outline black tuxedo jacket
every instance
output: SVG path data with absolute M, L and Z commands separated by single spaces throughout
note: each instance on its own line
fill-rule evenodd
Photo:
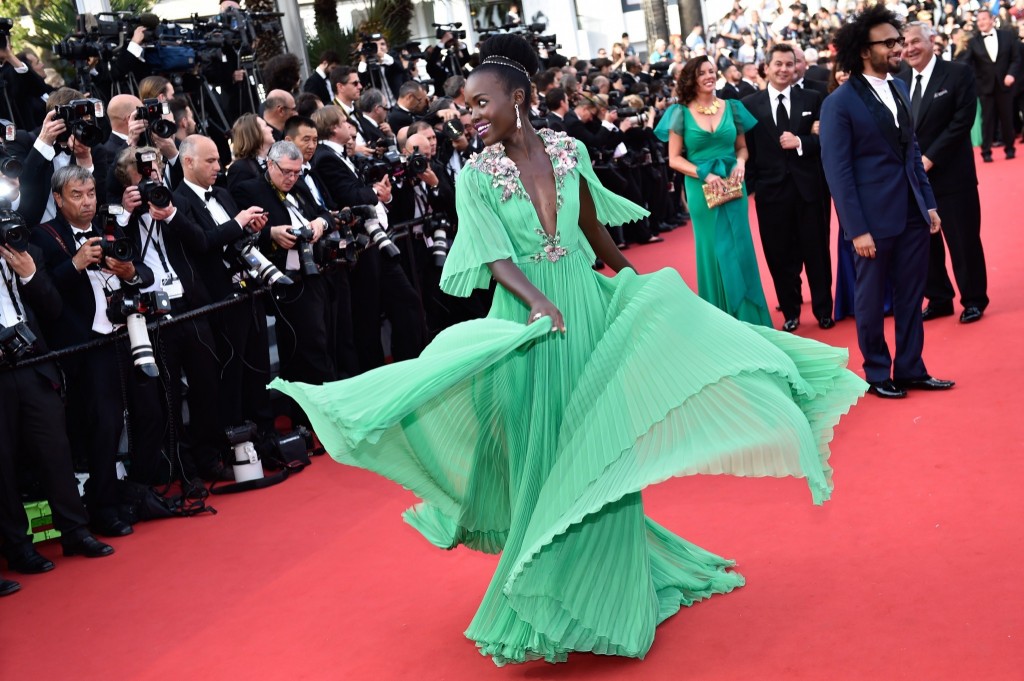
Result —
M 388 123 L 394 133 L 397 135 L 401 129 L 410 125 L 417 119 L 411 112 L 406 111 L 396 104 L 390 111 L 388 115 Z
M 93 148 L 94 176 L 96 180 L 96 196 L 99 203 L 110 202 L 120 204 L 122 200 L 123 189 L 115 178 L 114 171 L 119 154 L 128 147 L 128 143 L 118 135 L 111 133 L 108 139 L 103 143 Z
M 227 298 L 234 291 L 231 279 L 234 263 L 229 267 L 225 262 L 225 248 L 229 249 L 228 258 L 235 258 L 230 246 L 247 235 L 246 231 L 234 218 L 240 211 L 227 189 L 212 187 L 213 196 L 231 218 L 226 222 L 217 224 L 206 206 L 206 201 L 183 182 L 174 192 L 174 203 L 183 219 L 175 224 L 175 233 L 189 262 L 202 282 L 211 301 L 216 302 Z M 250 201 L 245 208 L 254 204 Z
M 302 88 L 302 92 L 309 92 L 315 95 L 326 105 L 331 104 L 332 96 L 330 83 L 322 77 L 315 70 L 305 81 Z
M 922 155 L 935 164 L 927 175 L 935 193 L 950 193 L 978 183 L 970 134 L 975 118 L 977 98 L 975 80 L 969 68 L 965 65 L 935 58 L 935 67 L 923 93 L 915 129 Z M 896 76 L 908 84 L 909 91 L 913 92 L 915 72 L 911 69 Z
M 161 231 L 165 249 L 164 255 L 182 284 L 183 292 L 182 298 L 190 310 L 216 302 L 208 291 L 198 268 L 199 262 L 190 257 L 183 245 L 181 234 L 196 229 L 188 224 L 189 216 L 176 204 L 177 211 L 170 221 L 164 224 Z M 137 210 L 131 217 L 125 231 L 142 257 L 144 247 L 150 249 L 155 247 L 151 238 L 148 244 L 141 228 L 141 213 Z
M 831 72 L 828 68 L 817 64 L 809 65 L 805 73 L 805 80 L 811 80 L 828 84 Z
M 564 119 L 566 133 L 580 141 L 585 145 L 592 158 L 594 158 L 597 151 L 612 148 L 622 141 L 622 134 L 620 130 L 608 130 L 599 124 L 593 130 L 583 123 L 574 110 L 569 110 Z
M 49 224 L 32 229 L 31 241 L 42 251 L 45 268 L 62 297 L 63 305 L 59 318 L 53 323 L 44 325 L 47 337 L 54 346 L 61 348 L 83 343 L 89 340 L 96 311 L 95 299 L 87 271 L 77 271 L 71 259 L 78 249 L 72 230 L 65 219 L 59 213 Z M 153 284 L 154 276 L 151 270 L 143 264 L 137 253 L 134 263 L 139 280 L 138 286 L 143 289 Z
M 251 205 L 258 205 L 267 211 L 268 222 L 260 234 L 259 241 L 260 249 L 282 271 L 286 270 L 287 251 L 277 246 L 270 237 L 270 227 L 285 225 L 292 226 L 291 212 L 265 177 L 260 177 L 240 183 L 232 194 L 236 201 L 246 200 Z M 296 197 L 301 215 L 310 221 L 322 216 L 332 225 L 332 217 L 330 213 L 319 208 L 302 184 L 298 180 L 290 193 Z
M 973 68 L 979 95 L 989 95 L 1001 89 L 1005 92 L 1012 90 L 1012 85 L 1009 89 L 1003 83 L 1005 76 L 1012 75 L 1019 81 L 1022 74 L 1021 44 L 1010 31 L 996 30 L 998 46 L 997 57 L 993 63 L 984 45 L 984 40 L 980 32 L 969 40 L 964 58 L 965 62 Z
M 439 183 L 437 187 L 427 190 L 427 200 L 433 212 L 444 212 L 454 224 L 456 217 L 454 188 L 443 166 L 437 160 L 431 160 L 431 167 L 438 179 Z M 388 205 L 389 215 L 389 225 L 414 219 L 415 214 L 415 203 L 414 194 L 416 185 L 412 182 L 406 181 L 400 185 L 394 185 L 392 203 Z M 413 178 L 417 185 L 419 179 Z
M 55 323 L 61 315 L 63 303 L 60 295 L 46 271 L 42 251 L 37 246 L 29 244 L 29 253 L 36 264 L 36 272 L 28 283 L 24 284 L 14 275 L 27 325 L 37 338 L 35 345 L 35 355 L 41 355 L 49 352 L 42 326 Z M 54 385 L 59 385 L 60 379 L 55 363 L 45 362 L 33 365 L 34 370 L 45 377 Z
M 368 120 L 364 114 L 357 114 L 352 117 L 356 120 L 359 129 L 367 146 L 371 147 L 375 146 L 376 142 L 382 139 L 391 138 L 382 132 L 377 124 Z
M 363 183 L 357 174 L 345 164 L 339 155 L 328 146 L 321 144 L 317 148 L 312 161 L 313 166 L 336 205 L 340 207 L 350 207 L 358 205 L 376 205 L 378 201 L 376 194 L 372 188 Z
M 309 199 L 314 203 L 319 205 L 312 191 L 310 191 L 305 178 L 310 178 L 319 193 L 323 203 L 322 209 L 330 211 L 337 211 L 341 206 L 335 202 L 322 176 L 316 168 L 312 166 L 311 161 L 311 167 L 308 171 L 304 170 L 302 175 L 296 185 L 299 191 L 304 191 Z
M 227 170 L 226 179 L 227 189 L 234 195 L 238 185 L 252 179 L 258 178 L 262 178 L 266 168 L 260 164 L 257 160 L 250 158 L 241 158 L 233 161 Z M 252 205 L 251 202 L 245 205 Z
M 818 93 L 822 99 L 827 96 L 828 92 L 827 83 L 820 81 L 806 78 L 806 74 L 805 77 L 801 84 L 802 87 L 797 89 L 802 89 L 812 91 Z
M 565 123 L 565 118 L 553 113 L 549 113 L 547 116 L 548 128 L 557 132 L 566 132 Z
M 823 199 L 823 182 L 820 153 L 821 149 L 818 136 L 812 133 L 813 124 L 819 120 L 822 100 L 817 93 L 806 89 L 790 88 L 791 102 L 788 128 L 780 130 L 773 118 L 773 113 L 778 103 L 770 100 L 770 89 L 761 90 L 744 99 L 742 103 L 758 121 L 758 125 L 747 131 L 746 136 L 749 158 L 747 165 L 747 183 L 750 191 L 759 194 L 768 192 L 786 182 L 794 182 L 805 201 L 814 201 Z M 802 144 L 802 156 L 795 150 L 782 150 L 779 141 L 780 135 L 787 130 L 798 137 Z

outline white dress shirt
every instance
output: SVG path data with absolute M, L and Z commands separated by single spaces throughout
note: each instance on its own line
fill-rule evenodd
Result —
M 783 97 L 782 102 L 791 123 L 793 119 L 792 100 L 792 86 L 788 86 L 783 90 L 777 90 L 773 85 L 769 83 L 766 88 L 769 96 L 771 114 L 776 125 L 778 124 L 777 117 L 777 109 L 780 95 Z M 802 156 L 802 141 L 798 139 L 798 146 L 796 149 L 798 156 Z
M 891 74 L 887 74 L 885 79 L 881 79 L 870 75 L 864 74 L 864 76 L 871 87 L 882 103 L 889 109 L 893 116 L 896 127 L 898 128 L 899 124 L 897 112 L 897 105 L 889 84 L 893 79 Z
M 920 76 L 922 99 L 923 100 L 924 93 L 927 89 L 930 79 L 934 71 L 937 59 L 933 55 L 922 71 L 912 70 L 912 74 L 910 89 L 912 95 L 917 84 L 917 78 Z
M 994 28 L 993 30 L 986 34 L 982 34 L 982 42 L 989 56 L 993 63 L 996 61 L 998 54 L 998 37 Z
M 181 281 L 170 263 L 167 247 L 163 237 L 163 227 L 158 227 L 154 230 L 152 216 L 147 213 L 141 216 L 139 222 L 141 241 L 142 246 L 146 249 L 143 255 L 143 261 L 152 271 L 154 275 L 154 283 L 140 292 L 146 292 L 163 290 L 171 300 L 183 297 L 183 290 Z M 168 220 L 173 219 L 173 215 Z
M 221 225 L 234 219 L 218 201 L 213 195 L 208 201 L 205 195 L 207 191 L 212 191 L 212 189 L 204 188 L 184 178 L 183 183 L 198 195 L 198 197 L 203 201 L 216 224 Z M 245 231 L 243 226 L 242 231 Z
M 24 278 L 18 277 L 4 260 L 0 260 L 0 275 L 3 279 L 3 283 L 0 287 L 0 324 L 8 328 L 26 320 L 25 307 L 18 289 L 18 282 L 24 285 L 30 282 L 34 275 Z M 13 291 L 14 298 L 10 297 Z
M 121 288 L 121 281 L 116 275 L 94 268 L 86 269 L 94 298 L 95 308 L 92 331 L 99 334 L 108 335 L 121 325 L 113 325 L 107 316 L 107 294 Z M 75 240 L 73 248 L 76 252 L 86 240 L 95 235 L 91 229 L 82 230 L 74 226 L 70 226 Z

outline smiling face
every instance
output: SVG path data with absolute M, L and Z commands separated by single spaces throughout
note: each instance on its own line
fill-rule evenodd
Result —
M 795 61 L 793 53 L 780 50 L 773 52 L 766 68 L 766 76 L 776 90 L 782 91 L 792 83 L 795 72 Z
M 898 72 L 902 61 L 903 46 L 895 41 L 901 37 L 899 30 L 890 24 L 886 23 L 872 27 L 869 33 L 869 42 L 873 43 L 861 50 L 861 57 L 863 61 L 865 73 L 884 78 L 885 74 Z M 888 47 L 883 43 L 887 40 L 893 41 L 892 47 Z
M 516 131 L 515 103 L 521 107 L 525 97 L 524 90 L 518 89 L 511 93 L 507 92 L 505 82 L 497 76 L 492 69 L 472 73 L 465 86 L 466 101 L 472 113 L 472 124 L 486 146 L 509 139 Z
M 708 61 L 703 61 L 699 67 L 697 75 L 697 90 L 698 94 L 714 94 L 717 77 L 715 65 Z
M 907 61 L 910 66 L 916 70 L 922 70 L 927 66 L 933 55 L 933 47 L 931 39 L 926 39 L 920 28 L 915 27 L 911 27 L 906 30 L 905 34 L 906 42 L 903 51 L 903 58 Z

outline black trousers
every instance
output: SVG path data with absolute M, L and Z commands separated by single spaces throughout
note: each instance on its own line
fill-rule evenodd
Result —
M 359 359 L 354 338 L 354 330 L 352 296 L 352 287 L 350 282 L 351 270 L 349 266 L 341 266 L 322 273 L 328 286 L 329 303 L 335 312 L 335 322 L 332 343 L 335 350 L 335 366 L 337 378 L 342 379 L 354 376 L 359 373 Z
M 759 189 L 755 195 L 755 205 L 762 245 L 784 319 L 799 318 L 802 299 L 800 270 L 806 270 L 814 316 L 818 319 L 832 316 L 832 275 L 829 244 L 830 229 L 824 221 L 822 201 L 805 201 L 794 184 L 790 181 L 769 190 Z
M 405 273 L 399 258 L 391 258 L 382 254 L 374 247 L 362 252 L 356 266 L 351 273 L 353 321 L 355 345 L 359 359 L 360 370 L 364 372 L 383 365 L 385 360 L 381 338 L 381 317 L 386 317 L 391 323 L 391 350 L 393 360 L 398 361 L 417 357 L 425 345 L 425 329 L 419 296 Z
M 18 484 L 19 465 L 28 464 L 35 469 L 42 481 L 44 493 L 53 514 L 54 526 L 66 541 L 85 535 L 88 517 L 79 494 L 73 468 L 71 451 L 66 431 L 65 412 L 58 385 L 33 367 L 0 371 L 0 487 L 0 547 L 6 555 L 16 555 L 32 543 L 28 534 L 28 520 L 25 513 Z M 56 368 L 51 365 L 52 373 L 56 375 Z
M 1015 132 L 1013 116 L 1013 90 L 1005 91 L 1000 83 L 996 85 L 992 93 L 979 95 L 981 105 L 982 123 L 982 155 L 991 155 L 996 127 L 998 125 L 1005 152 L 1013 152 L 1015 148 Z
M 214 313 L 210 318 L 221 368 L 220 379 L 220 429 L 241 425 L 242 421 L 250 420 L 256 423 L 261 433 L 271 433 L 274 427 L 274 417 L 267 385 L 271 379 L 267 319 L 264 297 L 254 296 L 242 302 Z
M 930 238 L 929 271 L 925 294 L 930 306 L 938 308 L 951 308 L 955 293 L 946 268 L 946 244 L 948 246 L 954 274 L 963 307 L 977 306 L 984 311 L 989 302 L 987 294 L 987 268 L 980 234 L 981 224 L 980 201 L 977 187 L 971 186 L 959 192 L 936 194 L 936 200 L 942 221 L 942 230 Z
M 130 420 L 133 438 L 129 479 L 143 484 L 152 485 L 165 483 L 174 475 L 183 473 L 190 480 L 200 473 L 211 471 L 227 449 L 220 419 L 220 393 L 219 370 L 215 337 L 208 321 L 203 317 L 159 328 L 151 337 L 160 373 L 157 379 L 135 377 Z M 183 427 L 183 375 L 188 381 L 189 426 Z M 136 441 L 151 443 L 156 439 L 157 447 L 135 447 Z
M 68 385 L 67 414 L 67 431 L 75 461 L 87 461 L 89 478 L 85 486 L 85 500 L 92 520 L 104 523 L 115 521 L 119 498 L 116 482 L 116 458 L 124 425 L 123 415 L 126 408 L 127 385 L 131 380 L 131 362 L 126 343 L 123 339 L 86 352 L 73 355 L 63 362 Z
M 281 287 L 276 293 L 276 332 L 280 361 L 280 374 L 283 379 L 303 382 L 317 385 L 336 380 L 335 352 L 332 342 L 336 321 L 336 312 L 331 305 L 327 282 L 322 275 L 307 276 L 288 272 L 295 282 L 292 286 Z

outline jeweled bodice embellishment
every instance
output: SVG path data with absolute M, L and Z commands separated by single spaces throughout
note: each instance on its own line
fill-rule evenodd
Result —
M 514 197 L 530 199 L 520 179 L 520 172 L 517 166 L 505 153 L 503 144 L 497 142 L 471 158 L 470 162 L 483 172 L 491 176 L 491 185 L 493 189 L 502 188 L 501 201 L 505 202 Z M 537 132 L 545 144 L 546 153 L 552 161 L 557 195 L 556 211 L 561 209 L 564 201 L 563 192 L 566 177 L 576 167 L 575 140 L 565 134 L 544 129 Z
M 542 251 L 529 257 L 532 262 L 540 262 L 546 260 L 550 262 L 557 262 L 561 257 L 568 255 L 568 250 L 560 245 L 560 235 L 557 233 L 553 235 L 549 235 L 542 229 L 536 229 L 535 232 L 542 237 Z

